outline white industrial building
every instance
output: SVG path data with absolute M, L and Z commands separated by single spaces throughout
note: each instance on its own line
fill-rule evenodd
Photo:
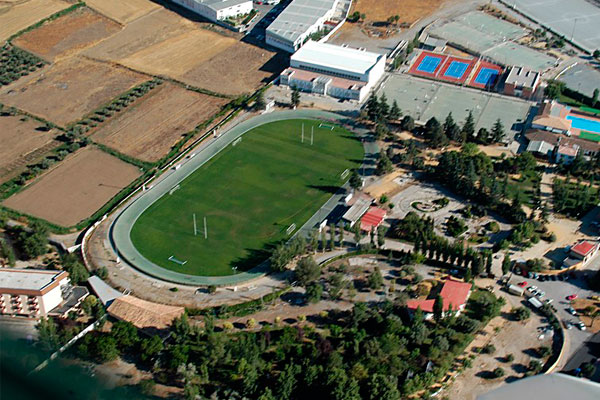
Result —
M 368 97 L 369 92 L 379 81 L 384 76 L 386 56 L 353 48 L 309 41 L 295 53 L 291 56 L 290 65 L 280 76 L 280 84 L 308 92 L 325 95 L 342 99 L 355 100 L 361 102 Z
M 311 34 L 317 32 L 324 27 L 326 21 L 333 17 L 339 0 L 293 0 L 266 29 L 266 43 L 275 47 L 286 51 L 292 53 L 299 49 Z
M 253 4 L 252 0 L 172 0 L 173 2 L 182 6 L 212 21 L 220 21 L 229 18 L 247 14 L 251 12 L 253 8 Z
M 0 272 L 0 314 L 9 315 L 18 315 L 32 317 L 44 316 L 68 303 L 73 293 L 73 288 L 68 277 L 68 273 L 64 271 L 2 268 Z M 84 287 L 82 293 L 77 295 L 76 303 L 88 294 Z

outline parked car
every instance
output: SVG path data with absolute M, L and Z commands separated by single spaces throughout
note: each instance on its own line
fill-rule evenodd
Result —
M 591 295 L 593 296 L 589 296 L 589 299 L 597 301 L 600 301 L 600 296 L 596 295 Z
M 537 297 L 542 298 L 545 296 L 545 292 L 543 291 L 538 291 L 536 294 Z
M 577 315 L 577 313 L 575 309 L 571 307 L 569 307 L 565 310 L 569 313 L 573 315 Z
M 537 286 L 531 285 L 533 286 L 530 286 L 526 289 L 531 292 L 537 289 Z
M 578 328 L 583 331 L 587 330 L 586 329 L 586 328 L 585 324 L 581 321 L 577 323 Z
M 527 286 L 528 282 L 527 281 L 523 281 L 519 283 L 518 282 L 518 286 L 523 288 L 523 287 Z
M 554 282 L 555 281 L 558 279 L 557 276 L 558 275 L 552 275 L 551 278 Z
M 570 301 L 575 299 L 577 298 L 577 294 L 572 294 L 566 297 L 566 299 Z
M 568 330 L 572 329 L 573 325 L 570 321 L 565 321 L 565 323 L 564 324 L 566 329 Z

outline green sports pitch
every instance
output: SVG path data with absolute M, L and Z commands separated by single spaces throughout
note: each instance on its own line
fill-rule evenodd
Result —
M 299 229 L 349 177 L 343 171 L 358 167 L 362 161 L 364 153 L 361 141 L 347 130 L 335 125 L 316 120 L 300 120 L 296 119 L 268 123 L 250 130 L 182 181 L 178 189 L 164 195 L 141 214 L 130 231 L 132 243 L 143 256 L 159 266 L 185 274 L 204 276 L 223 276 L 250 269 L 265 260 L 274 244 L 289 237 L 288 228 L 293 224 Z M 204 229 L 204 218 L 206 218 L 207 238 Z M 194 234 L 194 213 L 196 221 L 196 234 Z M 311 132 L 315 132 L 311 146 Z M 305 133 L 302 142 L 302 125 Z

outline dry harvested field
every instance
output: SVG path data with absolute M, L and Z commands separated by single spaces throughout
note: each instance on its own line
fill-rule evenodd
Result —
M 24 166 L 35 161 L 55 147 L 60 143 L 54 140 L 55 132 L 51 131 L 36 130 L 43 125 L 30 118 L 19 116 L 0 116 L 0 183 L 7 181 L 17 175 Z
M 126 24 L 138 18 L 147 14 L 152 11 L 161 7 L 161 6 L 149 0 L 129 0 L 125 1 L 121 0 L 86 0 L 86 4 L 93 9 L 114 20 L 122 24 Z
M 92 139 L 97 142 L 113 148 L 124 154 L 146 161 L 154 162 L 166 155 L 169 151 L 181 138 L 185 134 L 217 112 L 228 100 L 212 97 L 187 90 L 169 83 L 165 83 L 137 101 L 124 112 L 112 118 L 93 134 Z
M 75 121 L 134 86 L 140 84 L 148 78 L 140 74 L 122 68 L 100 63 L 77 57 L 71 57 L 45 68 L 43 74 L 36 74 L 6 87 L 0 91 L 0 102 L 29 112 L 62 126 Z
M 197 24 L 185 19 L 170 11 L 163 9 L 145 16 L 129 24 L 121 31 L 93 47 L 85 51 L 86 56 L 96 59 L 114 62 L 145 73 L 170 77 L 194 86 L 229 95 L 237 95 L 257 89 L 264 81 L 280 71 L 283 66 L 283 61 L 273 53 L 202 28 Z
M 385 21 L 391 16 L 398 15 L 400 18 L 398 22 L 401 23 L 405 22 L 411 24 L 421 18 L 429 15 L 439 8 L 446 0 L 356 0 L 353 4 L 352 11 L 358 11 L 366 15 L 366 22 L 380 22 Z
M 170 38 L 196 29 L 194 23 L 181 17 L 176 14 L 165 9 L 161 9 L 143 17 L 129 24 L 121 31 L 90 49 L 85 51 L 86 56 L 107 61 L 117 61 L 128 57 L 138 52 Z M 194 53 L 200 50 L 196 48 L 190 49 L 190 53 Z
M 86 147 L 65 160 L 55 168 L 43 175 L 35 182 L 22 191 L 4 201 L 3 205 L 14 209 L 49 221 L 62 226 L 72 226 L 90 216 L 141 174 L 139 169 L 93 147 Z
M 11 5 L 0 5 L 0 41 L 4 41 L 12 35 L 57 12 L 69 7 L 68 3 L 58 0 L 30 0 L 23 3 Z
M 87 8 L 80 8 L 75 11 L 55 20 L 48 22 L 41 27 L 26 33 L 13 42 L 18 46 L 35 54 L 49 61 L 53 61 L 57 58 L 74 53 L 88 47 L 120 30 L 121 26 L 115 22 Z

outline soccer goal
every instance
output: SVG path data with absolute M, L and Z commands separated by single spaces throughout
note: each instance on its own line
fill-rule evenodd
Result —
M 318 127 L 319 128 L 333 130 L 334 128 L 334 126 L 333 125 L 323 124 L 325 123 L 320 123 Z
M 181 187 L 180 186 L 179 184 L 175 186 L 169 191 L 169 195 L 171 195 L 177 190 Z
M 186 261 L 188 260 L 184 261 L 179 260 L 173 256 L 171 256 L 167 259 L 172 262 L 173 262 L 182 266 L 186 264 L 188 262 Z
M 239 137 L 232 142 L 232 146 L 236 146 L 238 144 L 242 141 L 242 137 L 241 136 Z
M 350 172 L 350 171 L 351 170 L 348 169 L 344 170 L 341 174 L 341 178 L 342 180 L 347 178 L 349 176 Z
M 293 223 L 287 228 L 286 233 L 288 235 L 289 235 L 296 229 L 296 225 L 297 224 Z

